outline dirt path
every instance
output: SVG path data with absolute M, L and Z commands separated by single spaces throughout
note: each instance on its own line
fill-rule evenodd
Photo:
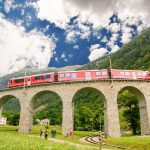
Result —
M 84 147 L 84 148 L 87 147 L 89 149 L 98 150 L 99 148 L 100 147 L 96 147 L 91 145 L 92 146 L 87 145 L 84 145 L 71 142 L 67 141 L 54 138 L 48 138 L 49 141 L 52 141 L 58 143 L 71 145 L 77 147 L 81 147 L 79 148 Z M 39 138 L 39 136 L 31 136 L 30 134 L 30 137 L 34 137 Z M 103 150 L 108 150 L 110 149 L 103 148 Z M 81 142 L 82 142 L 82 141 L 81 140 Z

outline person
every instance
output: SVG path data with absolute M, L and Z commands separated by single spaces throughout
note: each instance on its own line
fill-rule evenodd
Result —
M 48 137 L 48 129 L 46 127 L 45 134 L 45 139 L 49 138 Z
M 42 138 L 43 132 L 42 127 L 40 130 L 40 138 Z
M 56 134 L 56 130 L 54 129 L 52 129 L 51 132 L 52 138 L 55 138 Z
M 72 137 L 73 133 L 71 129 L 69 132 L 69 136 Z

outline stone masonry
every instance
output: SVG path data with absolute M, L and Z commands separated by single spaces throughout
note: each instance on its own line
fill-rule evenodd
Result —
M 117 99 L 118 94 L 121 89 L 128 89 L 134 93 L 135 93 L 138 99 L 139 103 L 140 116 L 141 130 L 141 135 L 150 135 L 150 81 L 133 81 L 127 80 L 129 81 L 117 80 L 102 80 L 100 81 L 87 81 L 60 83 L 55 83 L 43 84 L 39 86 L 33 86 L 24 88 L 8 89 L 0 91 L 0 109 L 2 108 L 5 102 L 12 98 L 17 98 L 20 104 L 21 109 L 20 111 L 19 132 L 24 133 L 28 133 L 32 131 L 33 111 L 33 106 L 34 102 L 38 97 L 38 96 L 43 94 L 52 92 L 57 94 L 61 99 L 63 104 L 62 121 L 62 133 L 67 133 L 70 129 L 73 130 L 73 113 L 72 102 L 73 98 L 78 91 L 85 88 L 91 88 L 99 91 L 99 93 L 102 97 L 104 101 L 104 126 L 105 132 L 107 136 L 116 137 L 120 137 L 120 130 L 118 110 Z

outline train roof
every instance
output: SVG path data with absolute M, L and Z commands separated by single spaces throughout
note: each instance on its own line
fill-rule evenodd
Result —
M 115 70 L 128 71 L 139 71 L 148 72 L 150 71 L 138 70 L 131 70 L 119 69 L 112 69 L 110 70 Z
M 106 69 L 98 69 L 100 70 L 97 69 L 95 70 L 83 70 L 71 71 L 59 71 L 58 73 L 73 72 L 77 72 L 86 71 L 84 72 L 89 71 L 97 71 L 104 70 L 108 70 Z

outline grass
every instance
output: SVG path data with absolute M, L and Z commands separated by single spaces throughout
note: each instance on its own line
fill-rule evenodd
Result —
M 56 130 L 56 138 L 59 139 L 72 142 L 80 144 L 84 144 L 81 142 L 79 142 L 79 139 L 86 136 L 95 134 L 95 132 L 80 131 L 75 131 L 74 134 L 73 138 L 68 137 L 70 136 L 67 137 L 63 136 L 61 131 L 61 127 L 59 126 L 50 126 L 49 130 L 49 134 L 50 132 L 53 128 Z M 33 129 L 32 134 L 37 135 L 39 135 L 40 127 L 38 126 L 34 126 Z M 45 129 L 44 126 L 43 129 Z
M 43 139 L 41 139 L 33 137 L 33 135 L 38 135 L 39 132 L 38 127 L 34 127 L 33 134 L 19 134 L 17 131 L 17 127 L 10 126 L 6 126 L 4 127 L 0 127 L 0 150 L 93 150 L 96 148 L 90 147 L 79 147 L 72 145 L 74 146 L 67 144 L 57 143 Z M 59 134 L 59 130 L 57 136 L 60 137 L 62 137 Z M 69 142 L 69 137 L 68 140 Z
M 129 135 L 131 136 L 126 136 L 119 138 L 110 138 L 106 139 L 106 143 L 117 145 L 127 148 L 131 150 L 150 150 L 150 136 L 133 136 Z
M 90 145 L 92 144 L 87 144 L 80 142 L 79 143 L 79 139 L 85 136 L 91 135 L 97 133 L 95 132 L 79 131 L 75 131 L 73 138 L 68 137 L 64 137 L 61 133 L 61 127 L 59 126 L 51 126 L 49 129 L 49 134 L 52 128 L 55 128 L 57 132 L 56 137 L 58 139 L 59 139 L 70 142 L 84 145 L 88 145 L 91 146 L 90 148 L 86 147 L 80 147 L 72 146 L 68 144 L 64 144 L 56 143 L 42 139 L 35 138 L 34 136 L 39 136 L 40 127 L 36 126 L 33 127 L 33 130 L 31 134 L 20 134 L 17 132 L 17 128 L 19 127 L 10 126 L 6 126 L 4 127 L 0 127 L 0 150 L 26 150 L 73 150 L 90 150 L 95 149 Z M 127 148 L 125 149 L 136 150 L 150 150 L 150 136 L 137 136 L 127 135 L 129 136 L 124 136 L 120 138 L 109 138 L 105 139 L 105 142 L 109 144 L 117 145 L 123 147 Z M 118 148 L 106 147 L 107 148 L 116 150 Z M 93 146 L 96 147 L 96 145 Z M 50 133 L 49 136 L 50 138 Z

